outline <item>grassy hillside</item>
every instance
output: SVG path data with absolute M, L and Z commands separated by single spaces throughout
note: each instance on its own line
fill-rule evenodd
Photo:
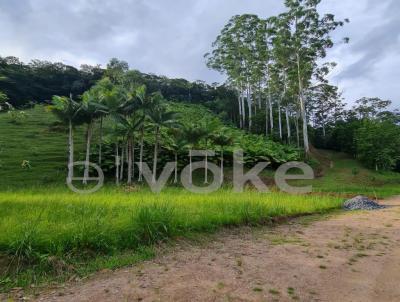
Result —
M 65 178 L 67 158 L 67 132 L 64 127 L 56 126 L 56 120 L 54 116 L 45 111 L 44 106 L 36 106 L 36 109 L 26 110 L 26 118 L 17 124 L 12 122 L 10 116 L 5 113 L 0 114 L 0 188 L 11 187 L 30 187 L 45 184 L 50 184 L 61 183 Z M 76 136 L 76 151 L 83 150 L 83 129 L 78 129 Z M 23 160 L 29 161 L 31 169 L 21 167 Z
M 67 154 L 67 130 L 65 126 L 58 123 L 57 119 L 42 106 L 37 106 L 26 111 L 26 118 L 17 123 L 13 123 L 9 115 L 4 113 L 0 114 L 0 189 L 9 188 L 63 185 L 66 176 Z M 201 121 L 214 124 L 216 129 L 227 128 L 235 139 L 235 146 L 245 149 L 247 156 L 245 160 L 249 163 L 259 160 L 269 160 L 275 163 L 279 163 L 298 159 L 298 152 L 292 147 L 265 140 L 262 136 L 250 135 L 238 129 L 224 125 L 221 120 L 210 111 L 201 105 L 191 105 L 179 103 L 169 103 L 170 109 L 179 113 L 179 119 L 182 124 L 197 124 Z M 85 129 L 83 125 L 75 130 L 74 138 L 75 144 L 75 160 L 84 160 L 84 145 Z M 114 164 L 114 143 L 107 143 L 108 134 L 112 124 L 110 118 L 104 121 L 104 128 L 103 132 L 105 141 L 103 145 L 104 156 L 108 156 L 109 163 Z M 145 132 L 145 146 L 144 161 L 152 163 L 154 138 L 153 129 Z M 92 161 L 97 161 L 97 146 L 99 130 L 99 125 L 96 125 L 92 141 Z M 181 150 L 180 161 L 188 161 L 188 151 Z M 161 156 L 166 152 L 162 150 L 159 155 L 160 167 L 167 160 Z M 233 146 L 226 149 L 226 158 L 231 157 Z M 21 167 L 24 161 L 29 161 L 30 168 Z M 219 146 L 212 146 L 209 141 L 207 148 L 218 150 Z M 203 140 L 196 148 L 202 149 L 206 147 Z M 173 157 L 170 151 L 169 162 Z
M 351 195 L 354 193 L 382 197 L 390 196 L 400 194 L 400 174 L 395 172 L 379 171 L 377 172 L 366 168 L 359 162 L 342 153 L 329 152 L 328 155 L 333 163 L 333 166 L 326 171 L 323 177 L 316 179 L 314 186 L 318 191 L 318 189 L 324 192 L 343 192 Z
M 314 192 L 329 193 L 336 193 L 344 197 L 349 197 L 359 194 L 366 195 L 372 198 L 381 198 L 400 194 L 400 173 L 384 171 L 376 171 L 365 168 L 360 162 L 350 157 L 346 154 L 332 151 L 322 150 L 314 150 L 313 154 L 315 159 L 319 161 L 316 175 L 319 177 L 311 181 L 296 181 L 297 184 L 312 184 Z
M 67 149 L 67 131 L 64 126 L 59 125 L 55 117 L 46 111 L 42 105 L 26 111 L 26 118 L 18 124 L 12 122 L 8 114 L 0 114 L 0 189 L 30 188 L 44 186 L 63 186 L 66 173 Z M 392 172 L 378 172 L 366 169 L 357 161 L 344 154 L 330 151 L 314 150 L 314 157 L 320 163 L 316 167 L 318 178 L 312 181 L 302 181 L 296 183 L 312 183 L 315 192 L 322 192 L 339 193 L 344 195 L 365 194 L 372 197 L 376 196 L 381 197 L 400 194 L 400 174 Z M 262 141 L 249 135 L 245 135 L 242 131 L 230 128 L 233 134 L 241 144 L 248 147 L 248 152 L 252 154 L 261 150 L 266 153 L 275 155 L 275 162 L 283 161 L 285 149 L 274 143 Z M 204 118 L 215 121 L 220 128 L 223 123 L 206 109 L 200 105 L 172 104 L 171 109 L 182 113 L 180 118 L 182 123 L 196 123 Z M 77 127 L 75 134 L 75 152 L 76 159 L 83 159 L 84 143 L 84 127 Z M 265 171 L 264 176 L 268 183 L 272 182 L 272 171 Z M 24 160 L 29 161 L 31 168 L 23 168 L 21 164 Z M 230 179 L 231 170 L 227 168 L 226 178 Z M 95 131 L 93 142 L 97 141 L 97 131 Z M 152 140 L 152 134 L 148 138 Z M 151 154 L 147 156 L 151 159 Z M 260 158 L 264 158 L 261 153 Z

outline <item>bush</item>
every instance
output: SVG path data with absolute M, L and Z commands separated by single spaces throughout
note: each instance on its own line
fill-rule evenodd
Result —
M 360 128 L 356 131 L 355 136 L 357 152 L 357 156 L 363 163 L 372 168 L 386 170 L 393 169 L 400 158 L 400 127 L 389 121 L 375 121 L 365 120 Z
M 26 120 L 27 116 L 26 112 L 22 111 L 14 110 L 15 109 L 8 111 L 9 119 L 10 117 L 10 122 L 16 124 L 22 124 L 23 121 Z

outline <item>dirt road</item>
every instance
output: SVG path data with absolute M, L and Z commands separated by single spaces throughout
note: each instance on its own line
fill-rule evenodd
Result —
M 52 290 L 37 297 L 37 301 L 189 301 L 361 301 L 400 301 L 400 198 L 389 200 L 383 203 L 394 207 L 372 212 L 342 213 L 316 220 L 312 217 L 296 219 L 288 223 L 274 227 L 250 228 L 242 228 L 217 234 L 212 242 L 199 246 L 184 245 L 137 266 L 112 272 L 104 272 L 99 274 L 82 284 L 71 284 L 62 289 Z

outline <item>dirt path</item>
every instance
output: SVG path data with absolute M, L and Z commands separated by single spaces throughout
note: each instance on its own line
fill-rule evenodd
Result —
M 220 233 L 217 239 L 206 246 L 186 246 L 135 267 L 99 274 L 82 284 L 72 284 L 63 289 L 53 290 L 37 297 L 37 301 L 189 301 L 350 301 L 400 301 L 400 198 L 384 202 L 394 207 L 383 210 L 371 212 L 343 213 L 327 218 L 316 220 L 311 217 L 294 220 L 288 224 L 275 227 L 245 228 Z

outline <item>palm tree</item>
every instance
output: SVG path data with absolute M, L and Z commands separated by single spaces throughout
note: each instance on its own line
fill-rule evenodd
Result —
M 68 167 L 68 176 L 67 181 L 71 183 L 73 175 L 74 150 L 73 127 L 80 122 L 77 117 L 81 109 L 81 105 L 72 99 L 72 95 L 68 97 L 53 96 L 51 105 L 47 106 L 47 109 L 52 112 L 63 122 L 67 124 L 69 129 L 68 144 L 69 148 Z
M 122 116 L 118 116 L 116 119 L 122 129 L 125 138 L 126 138 L 128 169 L 128 174 L 127 183 L 129 186 L 132 182 L 132 177 L 134 170 L 133 171 L 134 163 L 134 141 L 135 133 L 138 129 L 142 127 L 144 120 L 143 116 L 137 114 L 133 114 L 126 117 Z
M 111 133 L 109 133 L 108 137 L 110 142 L 114 142 L 115 144 L 115 181 L 116 185 L 120 185 L 119 184 L 122 179 L 120 172 L 122 162 L 120 158 L 121 158 L 119 154 L 119 146 L 120 144 L 123 140 L 125 136 L 123 135 L 125 134 L 124 130 L 120 124 L 117 123 L 113 125 Z
M 220 157 L 221 163 L 221 177 L 220 181 L 222 185 L 222 183 L 224 178 L 224 147 L 231 145 L 232 145 L 233 141 L 233 140 L 232 136 L 228 133 L 226 129 L 222 129 L 222 130 L 214 135 L 212 139 L 214 143 L 220 147 L 221 153 L 221 159 Z
M 91 99 L 98 103 L 102 105 L 104 113 L 99 115 L 100 126 L 99 141 L 99 166 L 102 162 L 102 152 L 103 130 L 103 120 L 106 115 L 114 116 L 118 114 L 122 114 L 131 113 L 131 111 L 126 108 L 131 101 L 132 97 L 131 92 L 122 86 L 113 84 L 111 80 L 107 76 L 99 81 L 90 89 Z
M 168 139 L 166 142 L 166 147 L 174 153 L 175 164 L 174 177 L 174 184 L 178 183 L 178 152 L 184 150 L 188 147 L 188 143 L 185 139 L 183 135 L 183 132 L 181 128 L 170 128 Z
M 189 184 L 192 184 L 192 151 L 194 147 L 198 146 L 200 140 L 207 134 L 204 128 L 198 125 L 191 125 L 187 126 L 183 129 L 185 138 L 188 143 L 189 149 L 189 161 L 190 171 L 189 180 Z
M 204 137 L 206 150 L 207 152 L 208 147 L 208 143 L 211 138 L 213 137 L 214 133 L 218 127 L 219 126 L 217 120 L 213 119 L 215 120 L 206 121 L 202 121 L 200 124 L 204 131 Z M 208 184 L 208 155 L 206 151 L 205 158 L 205 167 L 204 184 Z
M 133 102 L 127 106 L 127 110 L 135 110 L 143 116 L 144 122 L 148 118 L 149 112 L 153 111 L 153 108 L 157 106 L 162 98 L 159 93 L 154 93 L 151 95 L 146 94 L 146 87 L 147 86 L 143 85 L 136 88 L 134 92 L 134 102 Z M 144 137 L 145 123 L 143 123 L 140 129 L 140 138 L 139 173 L 138 180 L 139 182 L 143 181 L 143 176 L 142 172 L 144 145 Z
M 168 111 L 164 105 L 160 102 L 163 98 L 160 94 L 156 94 L 152 96 L 159 99 L 159 105 L 154 106 L 149 112 L 148 115 L 155 129 L 155 142 L 154 146 L 153 169 L 153 173 L 152 182 L 155 183 L 156 179 L 157 163 L 158 151 L 159 141 L 160 129 L 163 127 L 169 128 L 176 124 L 176 112 Z
M 90 152 L 90 148 L 93 131 L 93 124 L 96 118 L 107 113 L 107 107 L 99 103 L 98 103 L 96 99 L 97 95 L 91 91 L 84 92 L 82 99 L 81 114 L 85 121 L 87 125 L 86 140 L 86 150 L 85 167 L 83 180 L 83 184 L 87 184 L 87 180 L 89 176 L 89 168 Z

